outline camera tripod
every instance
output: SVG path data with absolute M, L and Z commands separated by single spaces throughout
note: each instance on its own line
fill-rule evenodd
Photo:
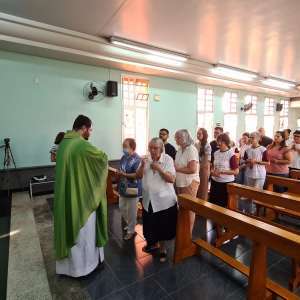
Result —
M 0 147 L 0 148 L 4 148 L 4 154 L 3 165 L 3 169 L 9 169 L 12 163 L 15 169 L 16 168 L 16 164 L 14 158 L 10 145 L 10 140 L 9 138 L 5 138 L 4 141 L 5 144 L 1 146 Z

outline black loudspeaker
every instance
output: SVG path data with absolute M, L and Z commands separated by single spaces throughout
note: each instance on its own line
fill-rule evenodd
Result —
M 283 107 L 283 104 L 277 103 L 276 106 L 276 112 L 278 112 L 282 111 Z
M 117 97 L 118 95 L 118 85 L 117 81 L 108 81 L 107 84 L 107 97 Z

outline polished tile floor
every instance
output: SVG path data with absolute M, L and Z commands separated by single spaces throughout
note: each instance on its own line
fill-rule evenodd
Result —
M 110 239 L 105 249 L 105 262 L 90 275 L 80 279 L 74 279 L 55 275 L 52 241 L 52 215 L 51 211 L 52 199 L 45 200 L 45 196 L 35 199 L 35 217 L 47 268 L 50 287 L 54 298 L 63 299 L 160 299 L 246 299 L 247 278 L 229 267 L 216 258 L 205 252 L 200 256 L 187 259 L 181 263 L 173 265 L 171 259 L 174 243 L 169 243 L 168 247 L 170 259 L 167 263 L 160 263 L 157 255 L 150 255 L 141 251 L 145 243 L 142 233 L 142 224 L 136 226 L 137 235 L 133 241 L 124 241 L 121 218 L 117 205 L 110 205 L 109 210 L 109 229 Z M 291 264 L 290 259 L 283 257 L 270 249 L 268 253 L 268 267 L 269 277 L 286 287 L 290 276 Z M 251 258 L 251 242 L 242 237 L 240 237 L 222 246 L 223 250 L 249 266 Z M 208 240 L 213 240 L 215 236 L 212 226 L 198 217 L 193 234 L 195 238 L 206 236 Z
M 34 215 L 37 231 L 39 237 L 50 288 L 53 299 L 135 299 L 139 300 L 146 299 L 246 299 L 247 278 L 229 267 L 216 258 L 203 251 L 199 257 L 193 257 L 175 265 L 170 262 L 174 246 L 172 242 L 168 246 L 170 261 L 161 264 L 157 255 L 150 255 L 141 251 L 145 243 L 142 233 L 142 224 L 136 226 L 137 235 L 133 241 L 123 241 L 123 233 L 120 213 L 117 205 L 110 205 L 109 210 L 109 231 L 110 239 L 105 249 L 105 262 L 101 265 L 90 275 L 79 279 L 74 279 L 63 276 L 56 276 L 55 271 L 55 262 L 53 248 L 53 224 L 52 211 L 53 199 L 50 195 L 34 197 Z M 291 260 L 273 251 L 268 252 L 268 269 L 269 277 L 286 287 L 291 273 Z M 224 251 L 249 266 L 251 258 L 251 243 L 242 236 L 226 244 L 222 247 Z M 215 234 L 210 223 L 198 218 L 193 233 L 194 237 L 202 237 L 206 236 L 208 240 L 214 240 Z M 300 291 L 296 291 L 299 296 Z

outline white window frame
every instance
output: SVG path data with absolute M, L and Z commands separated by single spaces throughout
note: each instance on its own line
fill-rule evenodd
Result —
M 258 99 L 256 95 L 250 95 L 250 94 L 245 96 L 245 105 L 252 103 L 252 105 L 251 109 L 247 110 L 245 113 L 245 131 L 250 133 L 256 131 L 257 127 L 258 118 L 257 115 L 257 99 Z M 249 126 L 249 122 L 251 124 L 254 120 L 255 122 L 255 126 Z
M 202 127 L 206 129 L 208 133 L 208 139 L 211 140 L 213 136 L 214 108 L 214 90 L 211 88 L 206 88 L 198 86 L 197 101 L 197 128 L 198 128 Z M 201 97 L 202 97 L 201 92 L 202 90 L 203 92 L 203 105 L 200 105 Z M 205 121 L 206 119 L 207 121 L 210 117 L 211 121 L 210 127 Z M 199 120 L 201 119 L 201 116 L 204 120 L 204 122 L 201 124 Z M 211 102 L 210 100 L 211 97 Z
M 222 105 L 224 116 L 224 120 L 223 122 L 224 126 L 224 131 L 226 132 L 228 131 L 226 127 L 225 120 L 228 117 L 234 117 L 236 125 L 235 131 L 235 135 L 233 136 L 229 129 L 230 138 L 236 143 L 237 137 L 238 115 L 237 113 L 238 97 L 238 93 L 236 92 L 226 91 L 223 96 L 222 101 Z
M 275 98 L 265 97 L 264 102 L 264 127 L 266 131 L 266 135 L 271 137 L 274 135 L 275 121 Z M 271 131 L 267 130 L 267 125 L 271 119 L 272 119 L 273 127 Z M 265 121 L 268 120 L 270 120 L 269 121 Z
M 140 80 L 149 82 L 148 83 L 147 92 L 149 95 L 150 81 L 148 78 L 140 76 L 136 76 L 125 74 L 121 75 L 122 105 L 122 143 L 125 138 L 130 137 L 134 138 L 136 140 L 137 144 L 137 150 L 138 154 L 143 155 L 145 155 L 147 152 L 149 137 L 149 96 L 146 102 L 146 106 L 140 105 L 137 101 L 138 95 L 138 91 L 134 90 L 133 104 L 127 104 L 125 103 L 124 94 L 125 93 L 124 88 L 124 78 L 127 78 L 135 81 Z M 142 147 L 146 150 L 141 152 L 140 153 L 139 149 L 141 146 L 139 144 L 136 131 L 137 131 L 136 116 L 136 110 L 141 108 L 144 108 L 146 111 L 146 124 L 145 141 L 145 145 Z M 125 136 L 126 132 L 125 115 L 125 110 L 128 110 L 133 112 L 134 118 L 134 135 L 132 136 Z M 136 89 L 135 85 L 134 83 L 133 88 Z M 129 89 L 129 84 L 128 87 Z
M 280 111 L 279 124 L 279 128 L 280 130 L 287 129 L 288 127 L 288 121 L 289 107 L 290 101 L 286 99 L 282 99 L 280 102 L 283 106 L 282 110 Z M 283 123 L 283 127 L 282 125 Z

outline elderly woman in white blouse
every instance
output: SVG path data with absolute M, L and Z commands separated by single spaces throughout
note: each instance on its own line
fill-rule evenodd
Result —
M 190 134 L 187 129 L 180 129 L 175 134 L 175 138 L 176 142 L 179 147 L 175 158 L 176 180 L 176 186 L 178 194 L 182 194 L 183 193 L 191 195 L 192 197 L 196 197 L 198 189 L 200 183 L 199 172 L 199 156 L 198 151 L 195 146 Z M 195 219 L 195 213 L 190 212 L 190 217 L 191 233 L 193 228 Z
M 162 262 L 166 261 L 167 253 L 165 241 L 173 239 L 176 234 L 177 210 L 177 197 L 174 188 L 175 177 L 176 173 L 173 160 L 170 156 L 164 153 L 164 145 L 161 139 L 157 138 L 153 138 L 150 142 L 148 148 L 151 156 L 142 159 L 140 166 L 137 171 L 136 174 L 138 178 L 142 178 L 143 196 L 143 234 L 148 244 L 142 250 L 146 252 L 151 252 L 158 248 L 158 243 L 160 250 L 160 261 Z

